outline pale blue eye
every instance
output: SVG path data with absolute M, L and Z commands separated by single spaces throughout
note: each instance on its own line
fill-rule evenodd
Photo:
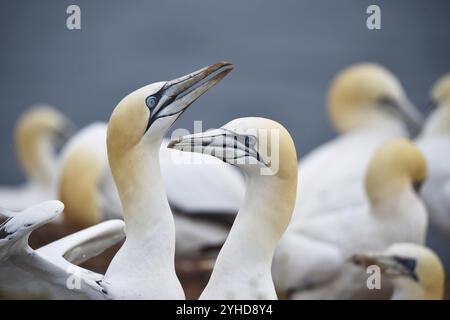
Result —
M 158 99 L 154 96 L 148 96 L 146 100 L 146 104 L 148 108 L 152 109 L 157 105 Z

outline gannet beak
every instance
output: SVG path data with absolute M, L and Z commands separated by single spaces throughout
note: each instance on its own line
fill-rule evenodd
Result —
M 255 160 L 255 163 L 260 163 L 267 167 L 271 165 L 261 157 L 256 148 L 257 138 L 251 134 L 240 134 L 224 128 L 179 137 L 171 140 L 167 147 L 170 148 L 182 151 L 199 153 L 213 156 L 229 164 L 236 165 L 239 161 L 239 160 L 247 157 Z
M 360 266 L 367 267 L 373 265 L 377 265 L 380 269 L 382 273 L 390 277 L 396 277 L 400 276 L 407 277 L 415 281 L 419 280 L 415 270 L 417 263 L 415 259 L 389 255 L 363 254 L 356 254 L 351 257 L 351 262 L 355 264 Z
M 402 117 L 412 134 L 416 134 L 421 130 L 424 120 L 423 116 L 421 114 L 418 110 L 407 98 L 403 98 L 400 102 L 396 103 L 397 110 L 399 111 L 401 117 Z
M 167 82 L 158 93 L 146 98 L 146 103 L 151 112 L 148 124 L 147 129 L 158 119 L 175 115 L 179 115 L 193 103 L 197 99 L 212 87 L 218 83 L 233 69 L 233 65 L 227 61 L 214 64 L 176 79 Z

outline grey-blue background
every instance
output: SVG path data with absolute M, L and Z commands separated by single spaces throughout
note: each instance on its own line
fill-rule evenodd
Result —
M 333 1 L 316 0 L 298 1 L 229 0 L 225 1 L 195 0 L 122 1 L 0 0 L 0 147 L 0 184 L 13 184 L 21 182 L 23 177 L 15 161 L 12 132 L 16 118 L 30 105 L 40 102 L 52 104 L 60 108 L 80 127 L 96 120 L 107 120 L 116 103 L 129 92 L 150 82 L 170 79 L 222 59 L 231 60 L 236 68 L 228 78 L 197 102 L 177 123 L 177 127 L 193 129 L 193 120 L 204 120 L 204 129 L 218 126 L 234 118 L 244 116 L 265 116 L 282 122 L 292 133 L 300 156 L 334 135 L 326 116 L 324 103 L 326 90 L 333 75 L 348 64 L 363 61 L 375 61 L 385 65 L 398 75 L 411 99 L 424 110 L 429 88 L 438 76 L 450 70 L 450 1 L 408 0 L 384 1 L 349 0 Z M 366 27 L 366 7 L 371 4 L 379 4 L 382 10 L 382 31 L 369 31 Z M 82 11 L 82 31 L 66 30 L 66 9 L 69 4 L 79 4 Z

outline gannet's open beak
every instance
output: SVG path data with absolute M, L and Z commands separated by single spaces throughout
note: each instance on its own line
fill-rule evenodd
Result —
M 356 254 L 351 257 L 351 262 L 355 264 L 360 266 L 367 267 L 371 265 L 378 265 L 382 273 L 390 277 L 395 277 L 402 276 L 407 277 L 415 281 L 419 280 L 415 270 L 417 263 L 415 259 L 411 258 L 401 257 L 393 255 L 371 254 Z
M 261 157 L 256 148 L 257 138 L 251 134 L 240 134 L 224 128 L 217 129 L 195 134 L 183 136 L 171 140 L 167 147 L 170 148 L 182 151 L 200 153 L 213 156 L 227 163 L 234 165 L 238 164 L 240 159 L 247 158 L 251 158 L 255 160 L 255 163 L 260 163 L 267 167 L 271 164 L 267 162 Z
M 212 87 L 222 80 L 234 67 L 230 62 L 219 62 L 181 77 L 167 82 L 160 91 L 146 98 L 146 103 L 151 112 L 149 121 L 147 126 L 147 130 L 157 119 L 177 115 L 177 117 L 197 99 Z

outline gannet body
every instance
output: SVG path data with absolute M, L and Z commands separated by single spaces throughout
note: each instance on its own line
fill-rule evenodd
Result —
M 417 130 L 421 120 L 420 114 L 408 100 L 400 83 L 394 75 L 380 65 L 364 63 L 351 66 L 337 75 L 330 88 L 328 99 L 328 108 L 332 124 L 339 131 L 340 136 L 314 150 L 299 162 L 299 181 L 297 203 L 294 213 L 294 224 L 299 220 L 344 208 L 348 206 L 361 204 L 365 202 L 364 194 L 364 176 L 369 162 L 373 154 L 382 143 L 393 138 L 407 136 L 408 132 L 407 127 Z
M 442 300 L 444 295 L 445 281 L 445 274 L 443 266 L 438 256 L 430 249 L 420 245 L 409 243 L 397 243 L 392 245 L 382 253 L 365 253 L 357 254 L 352 257 L 352 262 L 356 264 L 365 267 L 375 265 L 379 267 L 383 275 L 392 279 L 393 289 L 392 300 Z
M 5 186 L 0 186 L 0 206 L 6 208 L 13 210 L 22 210 L 46 200 L 55 198 L 55 180 L 57 169 L 57 159 L 56 150 L 69 136 L 72 132 L 72 126 L 66 117 L 54 108 L 49 106 L 38 105 L 33 107 L 21 116 L 16 125 L 15 132 L 15 146 L 19 162 L 27 178 L 27 182 L 22 185 L 17 187 Z
M 295 202 L 297 179 L 297 160 L 295 147 L 289 133 L 279 124 L 271 120 L 260 118 L 240 118 L 232 121 L 219 129 L 182 137 L 171 141 L 169 147 L 184 151 L 205 152 L 242 169 L 247 178 L 245 198 L 229 234 L 217 258 L 210 280 L 199 299 L 277 299 L 271 273 L 272 256 L 276 246 L 290 220 Z M 268 157 L 274 157 L 279 154 L 279 161 Z
M 431 91 L 431 100 L 435 108 L 427 119 L 422 132 L 416 140 L 416 144 L 426 157 L 429 170 L 429 174 L 421 193 L 424 200 L 428 208 L 431 222 L 448 237 L 450 237 L 450 136 L 450 74 L 440 78 L 433 87 Z
M 192 157 L 180 157 L 179 153 L 167 148 L 168 140 L 164 138 L 159 151 L 161 171 L 169 203 L 175 214 L 176 238 L 176 249 L 178 255 L 190 255 L 222 244 L 225 240 L 234 217 L 244 196 L 245 188 L 243 177 L 233 168 L 214 158 L 205 160 L 204 156 L 194 153 Z M 61 170 L 58 186 L 59 192 L 59 198 L 65 205 L 64 222 L 79 227 L 86 227 L 111 218 L 122 218 L 122 208 L 119 197 L 108 162 L 106 143 L 107 123 L 96 123 L 86 127 L 78 132 L 67 144 L 62 153 Z M 232 221 L 227 223 L 227 219 Z
M 124 223 L 119 220 L 111 220 L 73 234 L 35 250 L 29 247 L 28 238 L 32 231 L 56 218 L 63 211 L 63 204 L 58 201 L 46 201 L 20 212 L 11 212 L 1 208 L 1 213 L 9 218 L 0 227 L 0 296 L 9 299 L 15 298 L 54 299 L 104 299 L 108 296 L 99 283 L 104 276 L 79 267 L 75 264 L 81 264 L 124 238 Z
M 409 141 L 398 139 L 384 143 L 370 161 L 365 179 L 366 203 L 349 207 L 301 221 L 289 228 L 277 249 L 273 266 L 273 276 L 278 289 L 294 299 L 337 299 L 372 298 L 389 295 L 389 285 L 384 286 L 385 290 L 368 290 L 365 284 L 365 273 L 346 261 L 355 252 L 382 251 L 395 242 L 408 242 L 423 244 L 425 240 L 427 224 L 427 212 L 414 187 L 419 185 L 426 177 L 426 164 L 423 155 Z
M 174 265 L 175 249 L 175 227 L 161 175 L 159 150 L 164 136 L 170 127 L 187 108 L 198 98 L 225 77 L 232 70 L 232 64 L 225 62 L 220 62 L 177 79 L 165 82 L 154 83 L 134 91 L 119 102 L 111 115 L 108 126 L 107 139 L 108 158 L 123 208 L 123 215 L 126 226 L 126 241 L 114 257 L 101 284 L 112 299 L 184 299 L 184 293 L 176 274 Z

